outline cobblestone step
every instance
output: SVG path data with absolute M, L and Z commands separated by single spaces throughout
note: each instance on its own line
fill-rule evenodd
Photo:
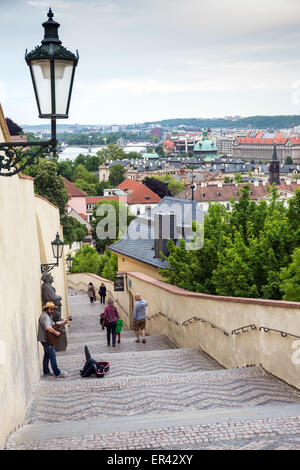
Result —
M 24 450 L 28 449 L 43 450 L 47 444 L 47 449 L 60 450 L 82 450 L 89 449 L 93 450 L 150 449 L 180 450 L 215 449 L 263 449 L 267 450 L 276 449 L 300 449 L 300 428 L 299 405 L 283 405 L 255 408 L 229 409 L 177 413 L 173 413 L 165 415 L 135 416 L 129 420 L 125 417 L 112 418 L 108 420 L 90 419 L 74 422 L 67 421 L 59 423 L 26 425 L 19 431 L 13 434 L 5 447 L 12 450 Z
M 228 409 L 239 407 L 291 403 L 300 402 L 300 394 L 291 387 L 275 379 L 258 367 L 243 369 L 197 372 L 192 372 L 185 374 L 160 374 L 149 376 L 96 379 L 82 379 L 77 382 L 70 380 L 59 381 L 55 378 L 47 379 L 47 383 L 43 382 L 39 388 L 27 417 L 27 422 L 34 423 L 56 422 L 97 418 L 106 419 L 112 417 L 157 414 L 185 411 L 201 410 L 228 407 Z M 49 416 L 49 400 L 56 405 Z
M 226 370 L 205 353 L 194 348 L 174 349 L 165 338 L 159 335 L 148 336 L 145 344 L 135 342 L 135 333 L 124 328 L 121 337 L 121 343 L 114 348 L 106 346 L 106 331 L 100 330 L 99 315 L 105 307 L 101 303 L 90 304 L 86 293 L 69 291 L 69 305 L 73 320 L 68 335 L 68 351 L 56 353 L 59 367 L 68 373 L 67 378 L 59 380 L 54 377 L 43 378 L 37 386 L 31 403 L 27 410 L 25 425 L 8 439 L 6 449 L 44 449 L 46 440 L 48 449 L 225 449 L 300 448 L 300 393 L 281 381 L 276 379 L 259 367 Z M 93 377 L 82 379 L 79 373 L 85 362 L 84 345 L 89 346 L 93 358 L 110 361 L 110 369 L 103 379 Z
M 128 337 L 122 337 L 121 344 L 116 344 L 115 348 L 107 346 L 106 332 L 102 332 L 102 333 L 96 341 L 90 341 L 90 340 L 80 343 L 69 343 L 67 350 L 62 354 L 66 357 L 74 354 L 78 354 L 83 353 L 85 344 L 90 348 L 90 350 L 93 358 L 97 355 L 103 355 L 104 352 L 107 355 L 111 354 L 120 353 L 127 351 L 134 351 L 143 353 L 144 351 L 153 350 L 153 349 L 158 350 L 170 349 L 171 347 L 170 343 L 163 337 L 159 335 L 152 335 L 147 337 L 145 344 L 141 342 L 136 344 L 135 339 L 132 335 Z
M 202 352 L 196 349 L 181 349 L 151 350 L 147 351 L 143 350 L 143 354 L 135 351 L 134 352 L 106 353 L 105 348 L 103 352 L 93 356 L 96 360 L 103 361 L 109 360 L 110 365 L 110 369 L 105 377 L 105 381 L 109 378 L 121 378 L 147 375 L 151 376 L 159 374 L 179 374 L 204 370 L 212 370 L 223 369 L 220 365 L 209 356 Z M 59 363 L 62 370 L 68 374 L 68 380 L 82 380 L 78 372 L 82 368 L 85 361 L 84 351 L 82 348 L 82 355 L 64 356 L 59 357 Z M 49 380 L 47 378 L 42 380 Z

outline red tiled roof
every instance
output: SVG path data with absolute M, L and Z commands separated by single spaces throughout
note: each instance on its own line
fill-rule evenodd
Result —
M 114 200 L 119 201 L 119 197 L 117 196 L 98 196 L 96 197 L 87 197 L 86 200 L 86 204 L 97 204 L 99 201 L 104 200 Z
M 71 182 L 64 177 L 62 177 L 63 180 L 67 189 L 67 192 L 68 196 L 73 197 L 86 197 L 87 195 L 87 193 L 86 193 L 79 188 L 77 187 Z
M 161 198 L 146 186 L 139 182 L 126 178 L 122 183 L 116 187 L 127 193 L 128 197 L 127 202 L 129 204 L 152 204 L 160 202 Z
M 240 196 L 240 189 L 247 183 L 243 183 L 238 185 L 232 184 L 225 184 L 221 187 L 214 185 L 209 185 L 206 187 L 198 187 L 194 193 L 194 199 L 198 202 L 208 202 L 229 201 L 232 197 L 234 200 L 238 200 Z M 265 186 L 261 183 L 257 186 L 251 183 L 250 196 L 250 200 L 256 200 L 269 195 L 266 187 L 271 185 L 267 182 Z M 296 189 L 300 189 L 300 185 L 291 183 L 293 184 L 288 185 L 285 183 L 276 186 L 277 190 L 280 191 L 295 192 Z M 176 197 L 183 198 L 191 199 L 191 189 L 180 192 Z
M 285 145 L 288 139 L 287 137 L 280 133 L 276 133 L 276 135 L 272 138 L 262 138 L 264 131 L 259 131 L 256 135 L 255 137 L 250 137 L 251 131 L 250 131 L 246 137 L 237 137 L 237 141 L 241 144 L 266 144 L 270 145 L 277 144 Z M 300 138 L 292 138 L 289 140 L 298 140 L 298 142 L 292 142 L 295 143 L 300 143 Z

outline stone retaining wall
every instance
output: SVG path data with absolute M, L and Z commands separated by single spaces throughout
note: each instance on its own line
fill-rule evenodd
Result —
M 134 294 L 138 292 L 148 302 L 147 315 L 147 333 L 152 334 L 165 334 L 177 347 L 199 347 L 227 368 L 243 367 L 251 365 L 260 365 L 273 375 L 300 389 L 300 303 L 255 299 L 238 298 L 215 296 L 190 292 L 152 278 L 140 273 L 128 273 L 126 290 L 122 292 L 113 292 L 113 283 L 92 274 L 83 273 L 68 275 L 69 287 L 86 290 L 90 280 L 98 289 L 100 282 L 104 282 L 109 292 L 116 300 L 123 320 L 129 328 L 132 324 L 131 318 Z

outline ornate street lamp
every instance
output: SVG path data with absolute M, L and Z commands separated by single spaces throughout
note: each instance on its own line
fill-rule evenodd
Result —
M 71 273 L 71 271 L 73 264 L 74 259 L 71 255 L 70 252 L 66 258 L 68 268 L 68 272 Z
M 61 240 L 58 232 L 57 232 L 55 240 L 51 242 L 52 247 L 53 257 L 56 258 L 56 263 L 44 264 L 41 265 L 41 270 L 42 274 L 48 272 L 54 268 L 59 266 L 59 259 L 63 257 L 62 256 L 64 244 Z
M 56 119 L 68 118 L 71 97 L 75 71 L 79 59 L 78 51 L 74 54 L 66 49 L 62 44 L 59 38 L 58 33 L 59 24 L 53 20 L 53 14 L 50 7 L 48 14 L 48 20 L 43 23 L 44 31 L 44 38 L 39 46 L 29 53 L 26 52 L 25 59 L 30 69 L 31 76 L 39 114 L 39 118 L 51 119 L 51 139 L 47 141 L 23 142 L 12 142 L 0 143 L 0 175 L 5 176 L 12 176 L 23 170 L 26 166 L 37 162 L 39 157 L 44 154 L 55 153 L 57 145 L 56 132 Z

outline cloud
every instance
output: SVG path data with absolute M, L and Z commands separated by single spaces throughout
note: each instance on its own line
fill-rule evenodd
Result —
M 52 10 L 54 8 L 69 8 L 71 5 L 71 1 L 57 0 L 52 0 L 51 3 Z M 28 0 L 27 3 L 30 6 L 32 6 L 36 8 L 44 8 L 48 10 L 49 6 L 49 2 L 45 1 L 33 0 Z

